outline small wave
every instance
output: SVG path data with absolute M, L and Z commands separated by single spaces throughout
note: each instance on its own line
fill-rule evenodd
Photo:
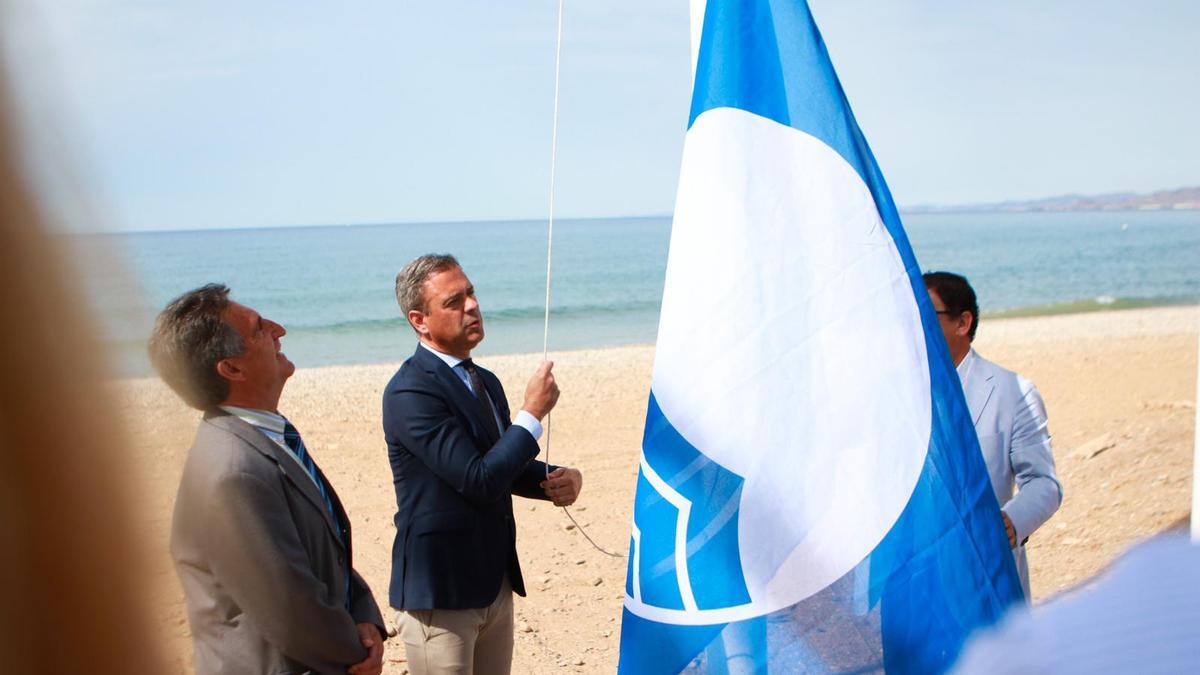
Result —
M 562 306 L 552 306 L 550 312 L 551 318 L 561 317 L 608 316 L 633 313 L 650 310 L 658 312 L 660 305 L 660 301 L 647 301 L 628 302 L 620 304 L 586 304 Z M 484 310 L 484 320 L 495 319 L 504 321 L 513 320 L 540 319 L 545 316 L 545 308 L 541 305 L 490 311 Z
M 399 328 L 408 329 L 406 321 L 398 315 L 393 317 L 370 319 L 359 319 L 321 324 L 309 324 L 290 322 L 285 325 L 289 332 L 304 333 L 348 333 L 362 331 L 366 332 L 392 330 Z M 571 305 L 551 308 L 551 320 L 613 316 L 650 311 L 658 312 L 660 303 L 656 301 L 638 301 L 619 305 L 605 304 L 591 304 Z M 483 313 L 485 324 L 518 322 L 542 319 L 545 311 L 543 306 L 528 306 L 489 311 L 485 309 Z
M 982 311 L 983 318 L 1007 318 L 1041 316 L 1155 307 L 1188 305 L 1200 303 L 1200 296 L 1151 297 L 1147 298 L 1132 297 L 1126 298 L 1103 295 L 1094 298 L 1041 305 L 1010 308 L 994 311 Z

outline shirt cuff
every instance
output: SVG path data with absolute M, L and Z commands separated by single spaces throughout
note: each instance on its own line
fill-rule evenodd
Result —
M 523 410 L 519 410 L 513 423 L 515 426 L 519 426 L 527 430 L 533 437 L 535 441 L 539 440 L 543 432 L 543 428 L 540 422 L 530 413 L 522 409 Z

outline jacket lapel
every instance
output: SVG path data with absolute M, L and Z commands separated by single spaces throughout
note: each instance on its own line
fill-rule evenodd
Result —
M 975 371 L 968 379 L 968 387 L 965 392 L 970 413 L 972 417 L 972 423 L 977 426 L 985 409 L 989 403 L 995 388 L 994 375 L 991 369 L 984 366 L 983 358 L 976 356 Z
M 347 552 L 347 567 L 352 569 L 352 549 L 351 522 L 339 497 L 319 465 L 316 465 L 318 474 L 325 485 L 329 497 L 332 502 L 344 536 L 337 537 Z M 338 524 L 327 517 L 326 521 L 336 529 Z
M 499 439 L 492 439 L 482 418 L 483 411 L 479 401 L 466 385 L 452 370 L 447 364 L 423 346 L 418 345 L 414 358 L 418 360 L 426 370 L 438 380 L 448 394 L 448 402 L 462 416 L 470 422 L 470 432 L 484 453 Z
M 271 440 L 260 431 L 240 418 L 222 411 L 206 414 L 206 421 L 235 435 L 276 464 L 293 488 L 302 494 L 321 514 L 333 538 L 344 546 L 336 524 L 320 492 L 312 479 L 294 458 L 286 455 L 287 451 Z M 341 506 L 330 484 L 321 474 L 332 499 L 339 510 Z M 349 523 L 342 512 L 343 522 Z

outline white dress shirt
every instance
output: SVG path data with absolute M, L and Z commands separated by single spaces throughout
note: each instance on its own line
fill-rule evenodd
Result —
M 284 434 L 287 419 L 275 412 L 233 406 L 221 405 L 221 409 L 253 426 L 284 450 L 286 455 L 292 459 L 302 469 L 302 473 L 307 476 L 317 485 L 316 480 L 309 472 L 292 449 L 287 445 Z
M 449 366 L 452 372 L 459 378 L 472 394 L 478 396 L 471 384 L 469 375 L 461 365 L 464 360 L 441 352 L 420 341 L 419 345 L 432 353 Z M 530 413 L 522 409 L 517 414 L 511 424 L 521 427 L 530 433 L 536 442 L 543 433 L 543 428 L 539 421 Z M 492 411 L 497 423 L 497 428 L 503 430 L 504 425 L 494 404 L 492 404 Z
M 964 390 L 966 389 L 973 366 L 978 357 L 972 347 L 956 367 L 956 369 L 962 383 Z

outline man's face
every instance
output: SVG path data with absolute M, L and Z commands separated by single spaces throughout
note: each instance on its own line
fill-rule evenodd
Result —
M 222 318 L 239 333 L 244 343 L 243 353 L 225 360 L 232 369 L 229 373 L 222 372 L 231 382 L 231 397 L 237 395 L 243 405 L 271 410 L 275 408 L 285 382 L 295 372 L 295 366 L 280 350 L 280 338 L 287 333 L 282 326 L 259 315 L 255 310 L 232 301 L 223 313 Z
M 945 304 L 935 290 L 929 287 L 928 291 L 935 310 L 937 312 L 941 329 L 950 348 L 952 354 L 964 353 L 969 350 L 970 341 L 969 334 L 972 317 L 970 312 L 961 312 L 956 315 L 948 312 Z
M 409 319 L 422 337 L 439 351 L 461 358 L 468 358 L 472 349 L 484 339 L 483 319 L 473 286 L 460 267 L 454 267 L 434 273 L 424 283 L 425 312 L 414 310 L 409 313 Z

